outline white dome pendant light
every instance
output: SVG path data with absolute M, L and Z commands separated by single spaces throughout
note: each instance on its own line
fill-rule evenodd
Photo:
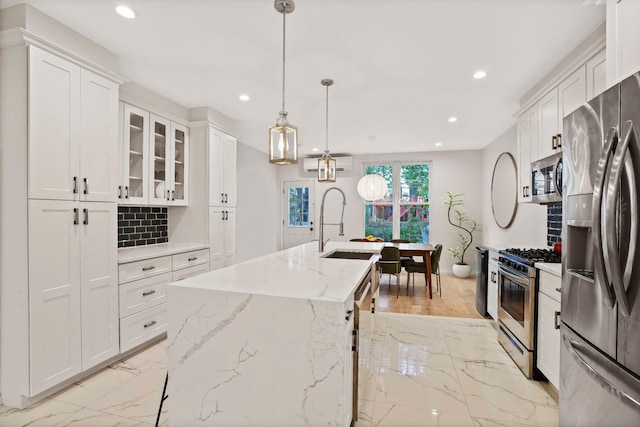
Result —
M 290 13 L 296 8 L 293 0 L 275 0 L 274 5 L 275 9 L 283 15 L 283 52 L 282 61 L 283 65 L 282 92 L 282 108 L 274 126 L 270 127 L 269 132 L 269 162 L 278 165 L 285 165 L 296 164 L 298 161 L 298 128 L 288 123 L 285 107 L 285 55 L 286 15 Z
M 375 174 L 367 174 L 360 179 L 357 185 L 357 190 L 361 198 L 367 201 L 375 201 L 383 199 L 387 193 L 387 182 L 381 175 Z
M 330 79 L 322 79 L 321 84 L 326 87 L 326 113 L 325 146 L 324 154 L 318 160 L 318 182 L 336 182 L 336 160 L 330 156 L 328 145 L 328 98 L 329 86 L 333 85 L 334 81 Z

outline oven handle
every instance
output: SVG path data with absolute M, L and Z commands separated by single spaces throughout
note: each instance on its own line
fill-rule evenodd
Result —
M 530 277 L 514 272 L 516 271 L 510 270 L 501 265 L 499 265 L 499 273 L 523 284 L 528 284 Z

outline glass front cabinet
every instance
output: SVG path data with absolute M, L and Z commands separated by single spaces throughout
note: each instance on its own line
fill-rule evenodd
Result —
M 186 206 L 188 202 L 188 127 L 127 104 L 122 104 L 123 117 L 122 134 L 122 177 L 117 200 L 121 204 Z

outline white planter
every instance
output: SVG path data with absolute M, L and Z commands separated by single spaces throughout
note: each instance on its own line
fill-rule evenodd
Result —
M 463 278 L 468 278 L 471 274 L 471 266 L 467 264 L 453 264 L 453 273 L 456 277 Z

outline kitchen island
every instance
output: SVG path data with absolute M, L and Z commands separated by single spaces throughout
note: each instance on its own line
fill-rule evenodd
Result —
M 354 292 L 370 272 L 375 260 L 336 259 L 323 257 L 337 250 L 352 252 L 380 252 L 383 243 L 329 242 L 323 253 L 318 252 L 318 242 L 313 242 L 191 278 L 169 285 L 167 295 L 169 316 L 168 339 L 169 374 L 168 393 L 170 397 L 169 424 L 173 426 L 229 425 L 310 425 L 349 426 L 352 419 L 353 353 L 354 337 Z

